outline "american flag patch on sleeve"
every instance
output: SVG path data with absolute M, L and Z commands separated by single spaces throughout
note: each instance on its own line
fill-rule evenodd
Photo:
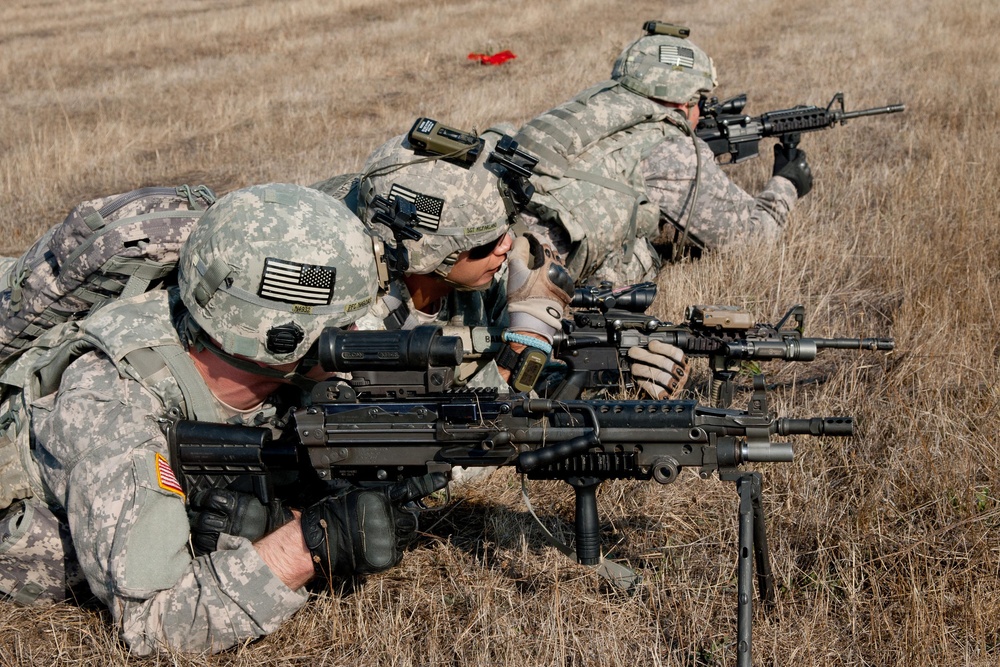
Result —
M 329 305 L 332 300 L 336 277 L 336 268 L 303 264 L 269 257 L 266 258 L 258 296 L 294 304 L 317 305 Z
M 160 453 L 155 453 L 155 463 L 157 480 L 159 487 L 165 490 L 177 494 L 183 499 L 185 496 L 183 489 L 167 460 Z
M 694 51 L 686 47 L 679 47 L 675 45 L 660 45 L 659 50 L 659 61 L 664 64 L 674 66 L 679 66 L 689 68 L 694 68 Z
M 443 210 L 444 200 L 411 190 L 397 184 L 393 184 L 390 189 L 389 197 L 390 201 L 397 196 L 413 204 L 417 212 L 418 225 L 434 231 L 438 230 Z

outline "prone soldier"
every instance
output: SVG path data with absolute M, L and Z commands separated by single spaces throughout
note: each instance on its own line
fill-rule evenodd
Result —
M 665 257 L 720 248 L 752 238 L 774 239 L 780 236 L 787 217 L 797 200 L 810 191 L 813 177 L 804 151 L 775 144 L 773 176 L 756 196 L 746 193 L 723 173 L 710 147 L 695 135 L 701 105 L 718 83 L 713 59 L 688 39 L 688 29 L 652 20 L 645 25 L 645 34 L 622 51 L 613 67 L 610 80 L 598 84 L 528 122 L 514 137 L 524 149 L 540 156 L 534 181 L 536 192 L 523 217 L 528 229 L 543 236 L 563 256 L 578 285 L 608 281 L 619 285 L 651 280 Z
M 274 424 L 285 402 L 300 406 L 297 388 L 326 377 L 306 354 L 326 327 L 346 327 L 368 312 L 377 294 L 374 244 L 381 244 L 341 202 L 308 187 L 274 184 L 240 189 L 210 205 L 181 249 L 178 286 L 109 302 L 85 319 L 55 327 L 36 341 L 3 376 L 5 395 L 0 461 L 20 460 L 29 483 L 0 514 L 0 591 L 24 604 L 58 600 L 87 589 L 109 608 L 118 632 L 133 654 L 146 655 L 165 647 L 191 652 L 218 651 L 274 631 L 307 601 L 306 583 L 381 571 L 398 563 L 417 523 L 404 505 L 444 486 L 445 478 L 438 474 L 381 490 L 348 487 L 293 512 L 277 503 L 265 505 L 243 494 L 216 494 L 206 499 L 188 498 L 178 480 L 163 428 L 177 418 L 261 426 Z

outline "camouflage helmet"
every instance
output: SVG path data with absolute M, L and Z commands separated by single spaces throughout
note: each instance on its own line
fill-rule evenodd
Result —
M 284 364 L 300 360 L 325 327 L 344 327 L 366 314 L 377 292 L 377 275 L 372 235 L 344 204 L 321 192 L 298 185 L 272 184 L 248 187 L 228 194 L 207 209 L 181 250 L 179 268 L 181 298 L 195 324 L 228 354 L 271 365 Z
M 404 241 L 409 257 L 408 274 L 426 274 L 434 272 L 446 277 L 460 253 L 496 240 L 508 231 L 518 206 L 496 164 L 492 163 L 492 152 L 505 135 L 497 131 L 487 131 L 480 136 L 484 143 L 473 163 L 462 163 L 426 155 L 412 145 L 406 134 L 394 137 L 373 152 L 365 163 L 359 184 L 358 213 L 366 223 L 371 223 L 375 210 L 369 206 L 377 196 L 392 201 L 397 197 L 410 201 L 417 209 L 417 229 L 422 235 L 420 239 Z M 384 225 L 373 225 L 375 232 L 387 242 L 394 243 L 391 233 Z
M 688 29 L 653 21 L 645 24 L 647 34 L 635 41 L 622 52 L 614 64 L 611 77 L 632 92 L 652 99 L 684 105 L 700 95 L 710 93 L 718 83 L 714 62 L 707 54 L 687 39 Z

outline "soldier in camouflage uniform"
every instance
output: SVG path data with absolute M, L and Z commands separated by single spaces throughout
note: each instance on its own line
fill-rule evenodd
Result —
M 709 147 L 692 133 L 699 120 L 699 103 L 716 85 L 715 67 L 709 56 L 674 29 L 660 35 L 655 27 L 624 50 L 613 66 L 611 80 L 597 85 L 527 123 L 514 137 L 521 146 L 541 157 L 535 180 L 536 194 L 523 217 L 529 229 L 543 235 L 562 254 L 578 285 L 608 280 L 620 286 L 654 278 L 663 256 L 685 251 L 692 254 L 754 239 L 777 239 L 796 200 L 811 190 L 812 176 L 803 151 L 776 145 L 773 177 L 756 197 L 744 192 L 723 173 Z
M 473 163 L 427 157 L 411 145 L 406 135 L 395 137 L 378 148 L 367 160 L 362 174 L 352 182 L 339 176 L 313 186 L 342 196 L 364 221 L 372 223 L 378 211 L 371 205 L 379 197 L 391 202 L 399 196 L 416 204 L 419 239 L 402 241 L 410 261 L 404 275 L 392 281 L 387 293 L 357 325 L 369 329 L 408 329 L 428 322 L 446 326 L 448 334 L 462 337 L 470 357 L 457 374 L 459 382 L 481 387 L 497 387 L 509 382 L 522 391 L 515 373 L 528 347 L 550 354 L 554 334 L 561 329 L 563 312 L 572 295 L 573 285 L 558 256 L 530 233 L 514 238 L 510 230 L 515 215 L 532 196 L 531 182 L 504 167 L 494 150 L 508 157 L 518 147 L 499 143 L 506 137 L 502 129 L 490 128 L 480 137 L 484 143 Z M 687 379 L 687 361 L 679 349 L 665 344 L 659 349 L 633 350 L 633 372 L 653 398 L 673 398 L 680 394 Z M 374 225 L 388 242 L 393 242 L 384 225 Z M 480 329 L 489 327 L 497 334 L 483 334 Z
M 15 450 L 22 459 L 30 491 L 19 489 L 17 502 L 0 513 L 0 591 L 25 604 L 65 598 L 68 586 L 81 585 L 108 606 L 120 635 L 134 654 L 147 655 L 164 646 L 196 652 L 221 650 L 273 631 L 307 601 L 304 585 L 315 578 L 345 577 L 383 570 L 397 563 L 416 522 L 400 505 L 443 486 L 445 479 L 436 475 L 390 491 L 351 489 L 296 511 L 223 490 L 188 499 L 175 473 L 161 425 L 166 420 L 181 418 L 260 425 L 270 423 L 277 406 L 274 397 L 289 389 L 289 381 L 306 382 L 298 370 L 305 354 L 325 326 L 348 326 L 370 308 L 377 290 L 373 237 L 342 203 L 307 187 L 276 184 L 246 188 L 223 197 L 206 211 L 181 251 L 179 286 L 109 303 L 86 319 L 55 327 L 26 352 L 1 380 L 22 390 L 6 399 L 0 455 Z
M 572 295 L 572 281 L 551 252 L 549 258 L 529 267 L 531 259 L 523 254 L 530 244 L 528 238 L 515 241 L 510 229 L 516 211 L 524 205 L 518 194 L 528 182 L 508 171 L 494 158 L 497 144 L 504 134 L 493 128 L 480 135 L 483 143 L 476 158 L 470 161 L 447 159 L 416 149 L 405 134 L 391 139 L 370 154 L 360 175 L 346 194 L 345 202 L 391 244 L 396 242 L 386 226 L 373 223 L 378 212 L 373 202 L 380 197 L 392 204 L 398 197 L 415 204 L 417 215 L 415 227 L 421 238 L 403 241 L 409 266 L 391 282 L 387 293 L 357 325 L 364 329 L 409 329 L 422 324 L 433 323 L 449 327 L 448 333 L 464 337 L 467 351 L 475 348 L 467 332 L 474 327 L 491 327 L 513 337 L 508 343 L 514 361 L 528 344 L 550 352 L 553 332 L 560 326 L 562 314 Z M 504 386 L 510 377 L 511 367 L 497 368 L 494 355 L 476 356 L 458 370 L 457 381 L 463 384 L 475 375 L 474 386 Z M 521 248 L 513 262 L 519 267 L 508 275 L 506 262 L 515 244 Z M 516 278 L 514 299 L 508 299 L 511 275 Z M 530 290 L 523 289 L 529 276 L 547 276 L 544 280 L 532 280 Z M 326 189 L 336 188 L 335 179 L 315 186 Z M 550 265 L 554 279 L 548 279 Z M 541 258 L 545 251 L 537 246 Z

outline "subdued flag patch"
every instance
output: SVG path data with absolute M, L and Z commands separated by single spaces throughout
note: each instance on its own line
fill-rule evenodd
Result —
M 332 300 L 336 276 L 336 268 L 303 264 L 269 257 L 265 259 L 265 264 L 258 296 L 266 298 L 295 304 L 318 305 L 328 305 Z
M 390 189 L 389 197 L 390 201 L 396 196 L 412 203 L 417 210 L 418 226 L 423 226 L 435 232 L 439 227 L 444 204 L 444 200 L 411 190 L 397 184 L 393 184 Z
M 661 45 L 659 48 L 659 59 L 661 63 L 673 66 L 679 66 L 689 68 L 694 68 L 694 53 L 692 49 L 685 47 L 679 47 L 675 45 Z
M 156 452 L 155 457 L 157 481 L 160 488 L 178 495 L 183 499 L 185 496 L 183 489 L 167 460 L 160 454 Z

